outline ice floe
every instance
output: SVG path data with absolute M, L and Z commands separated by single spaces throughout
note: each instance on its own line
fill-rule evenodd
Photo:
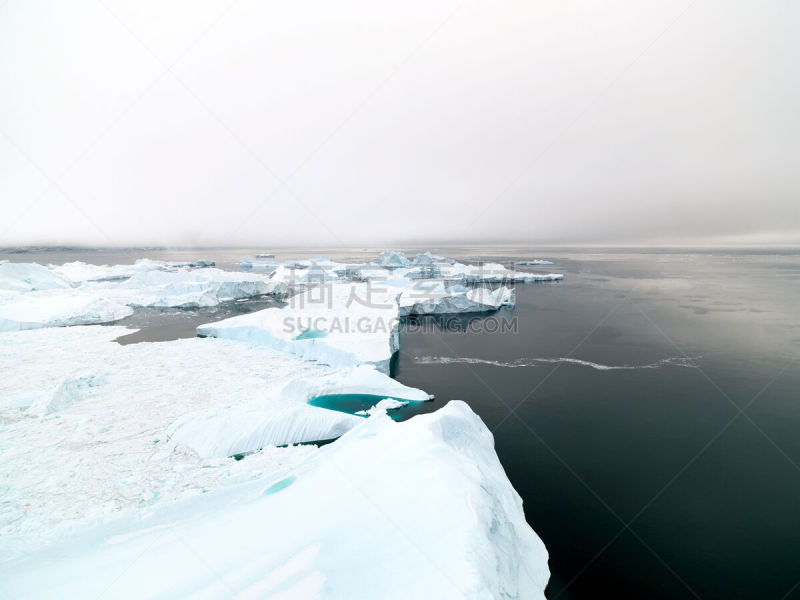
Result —
M 493 311 L 505 306 L 515 306 L 515 294 L 513 289 L 506 287 L 499 287 L 494 290 L 481 287 L 473 288 L 452 288 L 445 286 L 443 282 L 426 282 L 411 289 L 403 290 L 398 299 L 400 316 L 432 314 L 443 314 Z
M 284 296 L 288 291 L 288 286 L 283 282 L 269 279 L 262 275 L 245 273 L 226 272 L 215 268 L 208 268 L 200 270 L 168 272 L 164 271 L 149 271 L 136 274 L 119 286 L 138 292 L 125 302 L 133 306 L 184 307 L 214 306 L 220 302 L 266 295 Z
M 133 310 L 125 305 L 111 300 L 89 296 L 69 295 L 35 296 L 28 294 L 22 294 L 16 297 L 5 297 L 0 305 L 0 332 L 13 331 L 41 328 L 103 323 L 116 321 L 132 314 Z
M 36 263 L 14 263 L 0 260 L 0 289 L 24 292 L 36 290 L 63 289 L 72 287 L 72 282 L 64 276 Z
M 390 359 L 398 348 L 398 318 L 397 291 L 389 288 L 376 290 L 368 284 L 352 282 L 334 282 L 309 289 L 290 298 L 288 306 L 281 308 L 271 308 L 199 326 L 198 335 L 262 343 L 275 349 L 335 367 L 348 367 L 363 364 L 371 364 L 388 373 Z
M 439 276 L 445 279 L 462 281 L 466 283 L 526 283 L 546 281 L 555 281 L 563 279 L 563 275 L 552 273 L 547 274 L 533 273 L 509 269 L 498 263 L 486 263 L 478 265 L 469 265 L 461 263 L 457 263 L 450 265 L 439 265 Z
M 159 271 L 176 270 L 182 268 L 202 268 L 215 266 L 214 261 L 206 260 L 199 260 L 191 262 L 159 261 L 148 259 L 138 259 L 135 263 L 128 265 L 123 264 L 115 265 L 96 265 L 78 261 L 57 265 L 48 265 L 49 269 L 76 284 L 91 281 L 117 281 L 127 279 L 138 273 L 149 271 Z
M 20 598 L 95 597 L 102 593 L 117 598 L 169 597 L 376 598 L 493 598 L 542 599 L 549 577 L 548 554 L 540 539 L 525 521 L 521 499 L 513 489 L 495 453 L 492 434 L 464 402 L 454 401 L 436 412 L 398 423 L 381 413 L 364 420 L 337 441 L 318 450 L 303 461 L 274 474 L 168 505 L 155 506 L 145 514 L 116 520 L 14 561 L 0 564 L 0 580 L 7 595 Z M 354 571 L 354 559 L 365 563 Z

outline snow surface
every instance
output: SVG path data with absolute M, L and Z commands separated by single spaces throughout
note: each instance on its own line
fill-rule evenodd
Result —
M 199 335 L 262 343 L 275 349 L 335 367 L 347 367 L 372 363 L 384 372 L 388 372 L 390 359 L 398 347 L 398 306 L 396 301 L 397 291 L 390 289 L 373 289 L 369 284 L 350 282 L 331 282 L 305 291 L 290 298 L 285 308 L 271 308 L 203 325 L 197 329 Z
M 359 419 L 341 412 L 312 406 L 307 403 L 312 397 L 333 394 L 352 394 L 389 395 L 414 401 L 427 401 L 432 397 L 419 389 L 408 387 L 367 365 L 337 370 L 322 376 L 306 376 L 295 378 L 283 387 L 252 401 L 220 406 L 184 415 L 169 427 L 168 432 L 171 439 L 193 449 L 201 457 L 222 457 L 254 451 L 270 445 L 329 440 L 338 437 L 359 423 Z
M 310 453 L 313 447 L 269 448 L 240 462 L 222 456 L 208 461 L 168 437 L 167 430 L 182 415 L 223 405 L 260 404 L 276 419 L 291 420 L 295 416 L 294 405 L 271 393 L 297 378 L 317 379 L 331 370 L 257 345 L 223 340 L 194 338 L 166 342 L 119 345 L 111 340 L 132 331 L 121 326 L 87 326 L 0 333 L 0 443 L 0 559 L 51 537 L 59 525 L 89 518 L 98 519 L 125 509 L 147 509 L 155 503 L 195 494 L 286 465 Z M 308 406 L 324 416 L 341 414 Z
M 521 499 L 511 486 L 494 451 L 492 434 L 464 402 L 454 401 L 438 411 L 395 424 L 385 413 L 370 417 L 335 442 L 316 451 L 304 461 L 275 474 L 169 505 L 157 506 L 147 513 L 117 520 L 43 550 L 0 565 L 0 587 L 13 598 L 90 598 L 102 595 L 117 598 L 263 598 L 496 598 L 543 599 L 549 576 L 546 548 L 525 521 Z
M 37 296 L 30 294 L 22 294 L 16 297 L 5 297 L 0 304 L 0 332 L 15 331 L 40 328 L 112 322 L 123 318 L 133 313 L 132 309 L 120 303 L 98 297 L 69 295 Z
M 0 289 L 17 291 L 21 292 L 46 289 L 62 289 L 71 287 L 72 283 L 65 277 L 37 263 L 13 263 L 5 261 L 0 261 Z

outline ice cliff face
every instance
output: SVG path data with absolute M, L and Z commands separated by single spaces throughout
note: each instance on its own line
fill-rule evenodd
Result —
M 322 448 L 292 468 L 175 504 L 155 508 L 145 516 L 116 520 L 68 541 L 0 566 L 0 579 L 9 595 L 26 598 L 93 597 L 103 592 L 117 598 L 168 597 L 241 597 L 354 598 L 358 597 L 464 599 L 502 598 L 543 599 L 548 576 L 546 548 L 525 521 L 521 501 L 510 484 L 494 452 L 492 435 L 465 403 L 454 401 L 436 412 L 396 424 L 383 413 L 364 420 L 337 441 Z

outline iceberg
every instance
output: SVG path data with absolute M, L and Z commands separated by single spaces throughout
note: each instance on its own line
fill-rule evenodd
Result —
M 461 289 L 445 287 L 444 282 L 434 282 L 430 286 L 426 280 L 425 285 L 403 291 L 398 298 L 400 316 L 435 314 L 482 312 L 494 311 L 504 306 L 515 306 L 515 293 L 513 289 L 506 287 L 500 287 L 495 290 L 491 290 L 482 287 Z
M 401 267 L 409 267 L 413 264 L 408 260 L 403 252 L 385 251 L 379 255 L 379 263 L 381 266 L 394 268 Z
M 245 270 L 256 269 L 275 270 L 281 263 L 270 260 L 257 260 L 246 258 L 242 258 L 239 263 L 240 268 Z
M 283 308 L 270 308 L 208 324 L 201 325 L 197 330 L 198 335 L 261 343 L 280 351 L 294 354 L 305 359 L 336 367 L 347 367 L 371 363 L 384 372 L 388 372 L 390 359 L 398 348 L 398 306 L 396 300 L 398 291 L 390 288 L 377 290 L 365 283 L 345 282 L 330 282 L 307 290 L 289 298 L 289 305 Z M 304 334 L 312 329 L 315 335 Z
M 111 300 L 89 296 L 65 295 L 34 296 L 30 294 L 25 294 L 0 305 L 0 332 L 14 331 L 52 327 L 60 327 L 111 322 L 119 320 L 132 314 L 133 310 L 125 305 Z
M 551 265 L 554 263 L 548 260 L 538 259 L 533 259 L 529 260 L 525 260 L 517 261 L 513 264 L 523 266 L 546 265 Z
M 86 282 L 119 281 L 127 279 L 138 273 L 149 271 L 172 271 L 180 269 L 214 267 L 216 262 L 209 260 L 199 260 L 192 262 L 170 262 L 147 259 L 139 259 L 132 265 L 98 265 L 90 264 L 79 261 L 75 261 L 61 265 L 47 265 L 50 270 L 66 278 L 70 281 L 77 284 Z
M 220 302 L 266 295 L 282 296 L 288 293 L 288 286 L 283 282 L 271 280 L 262 275 L 243 273 L 228 272 L 213 268 L 205 268 L 197 271 L 147 271 L 136 274 L 122 284 L 122 288 L 138 290 L 138 293 L 126 302 L 133 306 L 178 307 L 193 307 L 214 306 Z
M 547 549 L 524 519 L 522 501 L 508 480 L 494 450 L 492 434 L 464 402 L 452 401 L 440 410 L 397 423 L 383 413 L 365 419 L 334 443 L 324 446 L 293 466 L 178 502 L 156 506 L 143 515 L 133 514 L 61 539 L 51 546 L 0 564 L 0 580 L 7 595 L 28 599 L 96 597 L 102 593 L 118 598 L 169 597 L 306 598 L 346 599 L 364 597 L 457 599 L 512 598 L 524 600 L 542 600 L 549 577 Z M 354 560 L 364 565 L 354 571 Z
M 485 263 L 481 265 L 468 265 L 461 263 L 457 263 L 450 265 L 441 265 L 439 268 L 442 279 L 455 280 L 470 284 L 481 283 L 525 283 L 547 281 L 555 281 L 563 279 L 563 274 L 542 274 L 511 270 L 498 263 Z
M 413 266 L 427 266 L 439 263 L 454 264 L 456 261 L 452 259 L 433 255 L 429 250 L 424 253 L 418 253 L 414 258 L 412 262 Z
M 71 281 L 60 274 L 56 273 L 45 267 L 36 263 L 14 263 L 0 260 L 0 289 L 23 292 L 39 290 L 63 289 L 72 287 Z

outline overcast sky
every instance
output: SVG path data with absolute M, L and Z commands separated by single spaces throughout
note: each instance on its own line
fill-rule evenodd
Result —
M 800 2 L 759 0 L 491 1 L 184 0 L 9 0 L 0 7 L 0 246 L 31 244 L 123 245 L 391 245 L 432 242 L 521 242 L 531 244 L 585 244 L 800 243 Z

